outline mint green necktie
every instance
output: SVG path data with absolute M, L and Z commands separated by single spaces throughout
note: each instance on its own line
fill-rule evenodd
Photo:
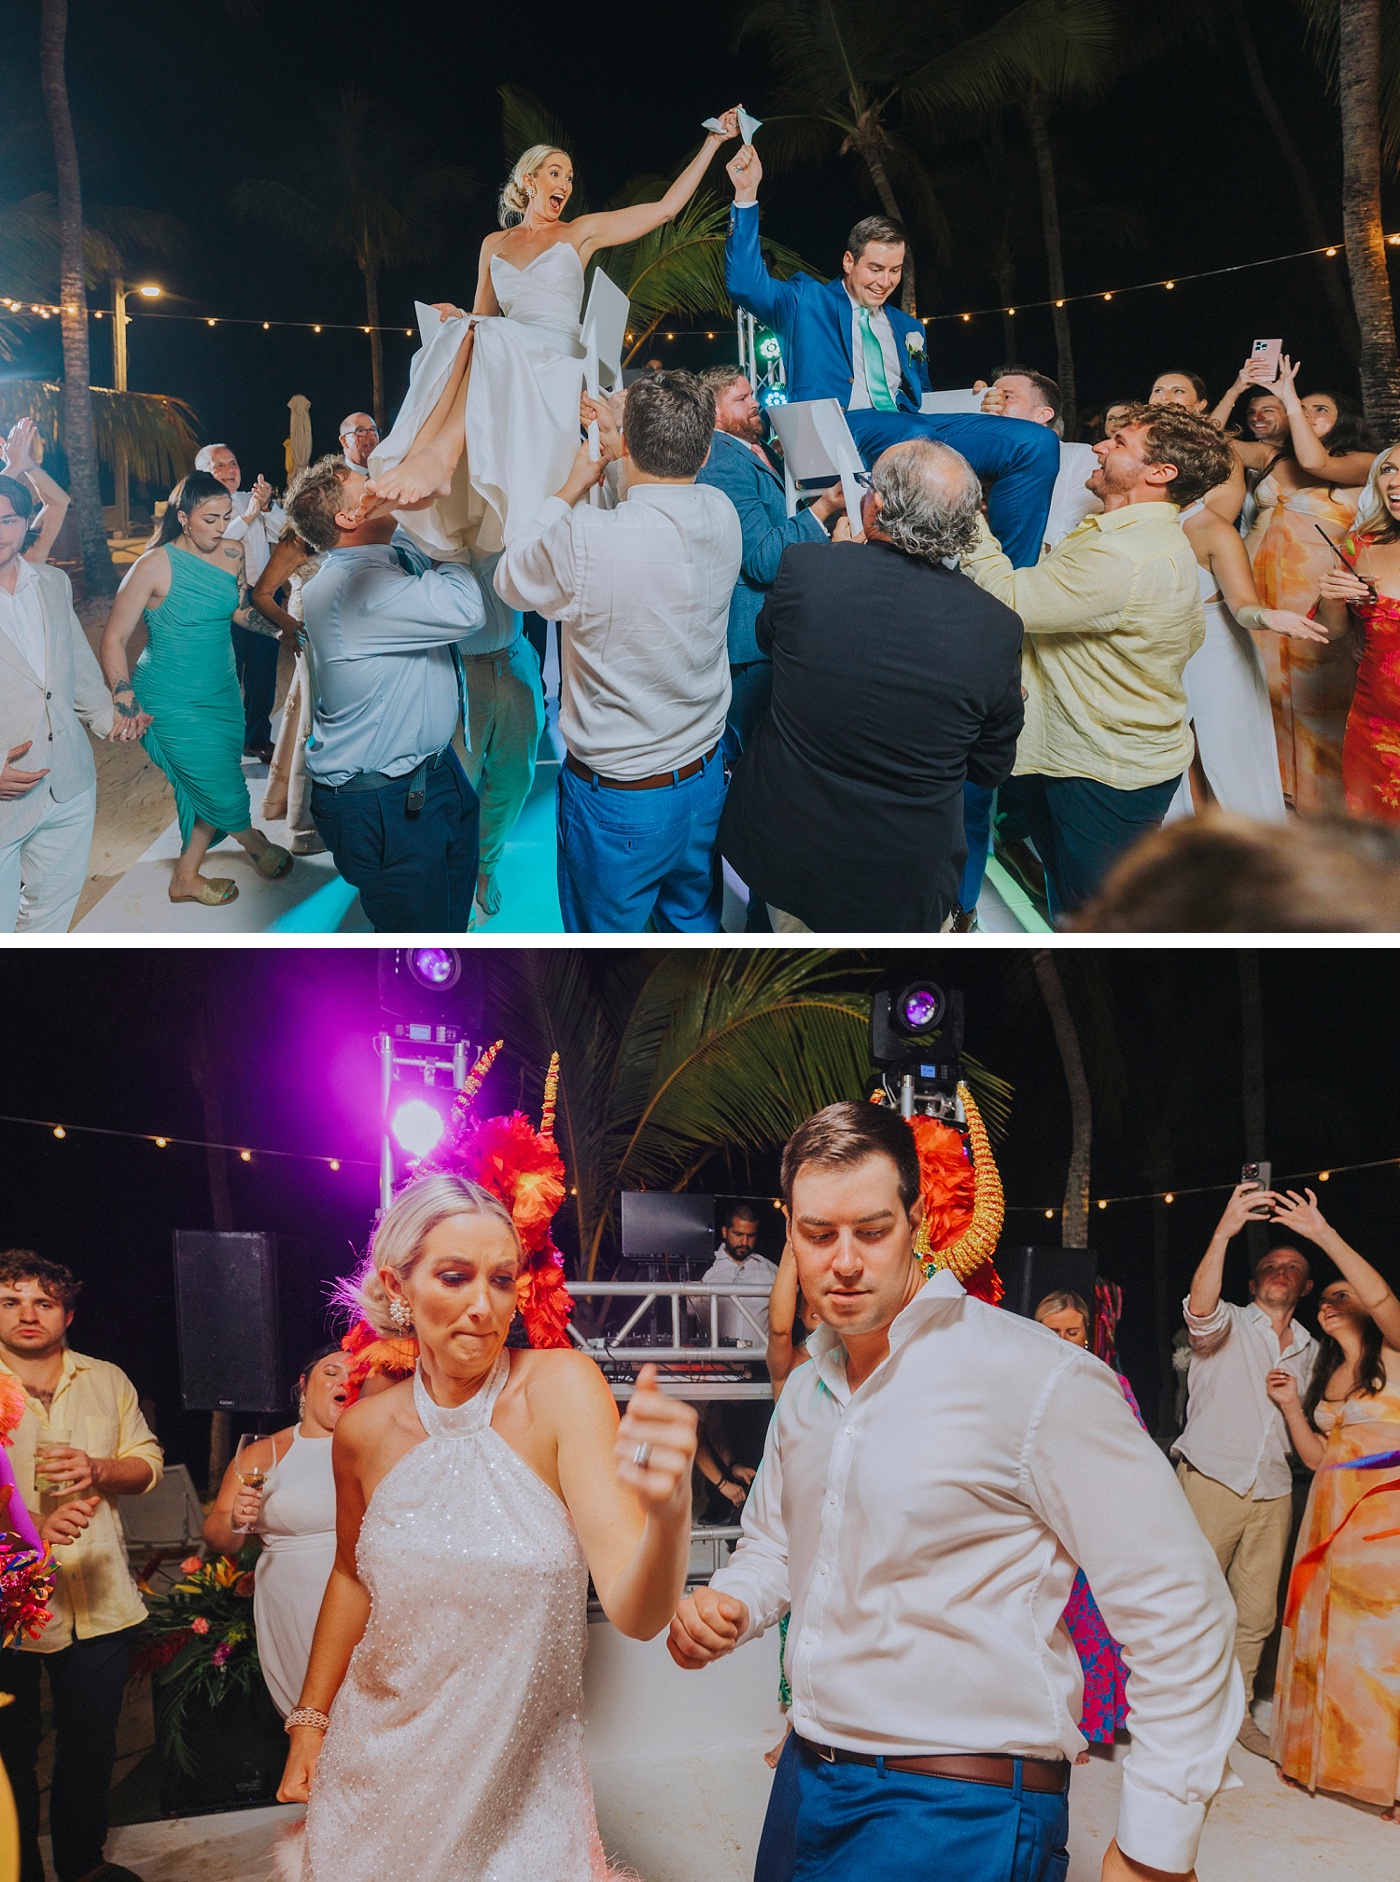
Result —
M 873 328 L 871 310 L 862 305 L 859 309 L 859 324 L 867 390 L 872 408 L 881 411 L 892 411 L 897 409 L 895 397 L 890 392 L 883 349 Z

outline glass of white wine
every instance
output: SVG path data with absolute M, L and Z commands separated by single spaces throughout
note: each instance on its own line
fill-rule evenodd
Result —
M 264 1434 L 253 1432 L 240 1435 L 235 1452 L 234 1461 L 235 1474 L 244 1488 L 261 1492 L 266 1480 L 266 1466 L 259 1456 L 258 1448 L 266 1442 Z M 235 1523 L 232 1527 L 237 1534 L 250 1534 L 256 1531 L 256 1521 L 245 1524 Z

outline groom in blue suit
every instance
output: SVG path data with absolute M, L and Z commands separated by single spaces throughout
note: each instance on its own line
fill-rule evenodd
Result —
M 845 409 L 853 437 L 869 468 L 887 446 L 913 437 L 935 438 L 959 451 L 988 488 L 989 525 L 1014 566 L 1032 566 L 1039 558 L 1052 491 L 1060 466 L 1059 439 L 1050 429 L 1026 421 L 978 415 L 922 414 L 920 400 L 929 387 L 924 326 L 892 305 L 901 277 L 906 238 L 900 224 L 880 215 L 866 218 L 852 229 L 840 279 L 823 284 L 806 275 L 779 282 L 768 273 L 761 254 L 757 197 L 762 164 L 747 144 L 726 167 L 736 189 L 726 247 L 726 283 L 731 299 L 780 336 L 787 368 L 789 397 L 796 402 L 835 397 Z

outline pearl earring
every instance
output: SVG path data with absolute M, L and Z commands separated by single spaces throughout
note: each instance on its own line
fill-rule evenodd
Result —
M 411 1331 L 413 1323 L 411 1310 L 406 1300 L 401 1297 L 395 1297 L 391 1302 L 389 1308 L 389 1316 L 392 1326 L 403 1332 Z

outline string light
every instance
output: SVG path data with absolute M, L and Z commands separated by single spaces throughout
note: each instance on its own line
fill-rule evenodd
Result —
M 1173 1192 L 1166 1192 L 1162 1200 L 1167 1204 L 1171 1204 L 1175 1201 L 1175 1196 Z
M 1330 1180 L 1331 1171 L 1327 1170 L 1317 1172 L 1319 1182 L 1326 1182 Z
M 1051 1208 L 1044 1211 L 1045 1218 L 1048 1220 L 1053 1219 L 1054 1212 Z
M 1108 1206 L 1107 1199 L 1099 1199 L 1097 1206 L 1101 1210 L 1106 1210 Z
M 1164 282 L 1164 287 L 1169 291 L 1174 289 L 1176 284 L 1172 279 Z
M 328 1160 L 329 1168 L 333 1171 L 339 1171 L 341 1167 L 340 1159 L 332 1158 Z
M 242 1149 L 239 1153 L 240 1159 L 244 1162 L 249 1164 L 252 1160 L 252 1152 L 246 1149 Z
M 157 1136 L 153 1141 L 157 1147 L 162 1148 L 168 1147 L 169 1140 L 164 1137 Z
M 62 1125 L 53 1127 L 53 1136 L 57 1139 L 61 1140 L 65 1138 L 67 1134 L 65 1129 Z

